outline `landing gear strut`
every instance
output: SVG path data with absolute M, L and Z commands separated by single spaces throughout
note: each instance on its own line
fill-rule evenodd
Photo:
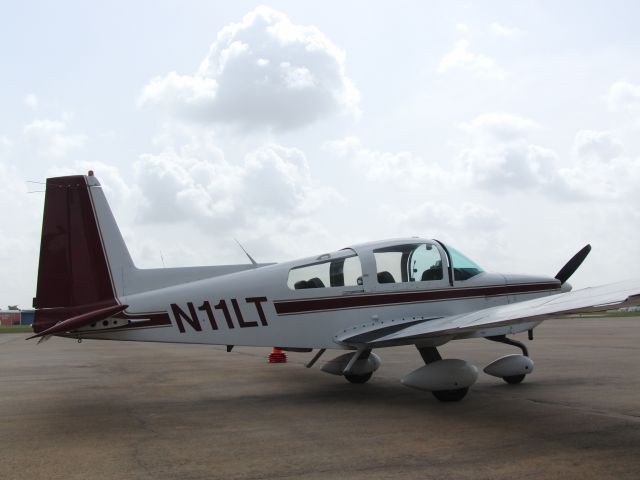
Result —
M 506 335 L 500 335 L 496 336 L 485 337 L 489 340 L 510 345 L 515 346 L 521 349 L 524 356 L 529 357 L 528 350 L 525 344 L 516 340 L 506 337 Z
M 362 384 L 367 382 L 372 376 L 374 372 L 368 372 L 370 373 L 359 374 L 345 373 L 344 375 L 345 379 L 351 383 L 358 384 Z M 371 349 L 366 349 L 361 352 L 357 359 L 358 360 L 364 360 L 368 359 L 371 353 Z M 358 355 L 357 351 L 354 355 Z

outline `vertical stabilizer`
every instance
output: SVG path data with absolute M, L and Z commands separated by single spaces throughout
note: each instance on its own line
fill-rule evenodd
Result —
M 97 179 L 92 176 L 67 176 L 47 179 L 35 307 L 41 309 L 79 307 L 116 304 L 118 295 L 121 291 L 125 271 L 134 267 L 131 258 Z

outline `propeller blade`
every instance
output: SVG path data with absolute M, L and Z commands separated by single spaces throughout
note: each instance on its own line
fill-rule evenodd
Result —
M 574 255 L 560 270 L 554 277 L 563 284 L 571 277 L 580 266 L 583 262 L 591 250 L 591 246 L 589 243 Z

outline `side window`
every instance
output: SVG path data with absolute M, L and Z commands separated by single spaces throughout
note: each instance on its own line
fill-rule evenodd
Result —
M 409 258 L 408 266 L 409 270 L 409 281 L 420 281 L 443 280 L 443 269 L 441 256 L 437 248 L 431 244 L 423 244 L 414 249 Z
M 374 255 L 376 263 L 378 283 L 398 283 L 443 280 L 443 272 L 442 259 L 438 249 L 433 244 L 411 244 L 407 245 L 400 245 L 374 250 Z
M 325 288 L 362 285 L 362 272 L 360 260 L 356 255 L 351 256 L 322 261 L 317 263 L 292 268 L 289 273 L 287 285 L 291 289 Z

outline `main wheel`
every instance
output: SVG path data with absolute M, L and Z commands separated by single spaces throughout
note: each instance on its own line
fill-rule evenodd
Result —
M 446 402 L 450 402 L 459 401 L 464 398 L 467 393 L 469 388 L 467 387 L 465 388 L 449 390 L 432 391 L 432 393 L 439 401 Z
M 372 376 L 373 372 L 369 372 L 371 373 L 361 374 L 345 374 L 344 377 L 351 383 L 358 384 L 362 384 L 367 382 Z
M 524 379 L 526 375 L 524 374 L 520 374 L 522 375 L 516 375 L 503 377 L 503 380 L 509 384 L 517 384 L 521 383 Z

